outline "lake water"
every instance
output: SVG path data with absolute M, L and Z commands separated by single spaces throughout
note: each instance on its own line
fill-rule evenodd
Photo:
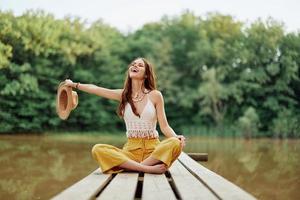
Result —
M 121 148 L 126 141 L 125 136 L 117 134 L 111 135 L 104 134 L 94 135 L 65 135 L 51 135 L 47 134 L 42 136 L 32 135 L 18 135 L 12 136 L 4 135 L 0 136 L 0 199 L 48 199 L 69 186 L 86 176 L 98 167 L 96 162 L 93 160 L 90 152 L 93 145 L 97 143 L 105 143 L 114 145 Z M 208 153 L 208 162 L 198 162 L 239 186 L 259 199 L 300 199 L 300 140 L 290 140 L 256 139 L 249 140 L 226 138 L 219 138 L 192 136 L 187 136 L 186 145 L 184 149 L 185 152 L 204 152 Z M 164 140 L 163 136 L 160 140 Z

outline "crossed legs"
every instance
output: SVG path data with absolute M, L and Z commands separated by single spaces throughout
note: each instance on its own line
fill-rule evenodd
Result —
M 118 166 L 120 167 L 131 170 L 147 172 L 148 173 L 164 173 L 168 169 L 166 164 L 164 163 L 160 160 L 153 158 L 150 156 L 146 158 L 146 159 L 139 163 L 133 160 L 130 160 L 125 162 Z
M 144 162 L 139 163 L 133 160 L 129 160 L 121 164 L 119 167 L 124 168 L 128 170 L 141 171 L 148 173 L 163 173 L 167 170 L 167 166 L 164 164 L 157 164 L 162 161 L 155 159 L 154 159 L 150 157 L 149 157 L 143 161 Z
M 163 162 L 157 159 L 155 159 L 150 156 L 149 157 L 142 161 L 141 164 L 151 166 L 159 163 L 163 163 Z
M 104 171 L 109 170 L 114 163 L 120 163 L 120 160 L 125 160 L 120 164 L 114 165 L 116 169 L 112 170 L 119 170 L 120 167 L 126 170 L 140 171 L 150 173 L 164 173 L 172 163 L 179 155 L 181 151 L 180 146 L 180 141 L 176 138 L 172 137 L 165 140 L 160 143 L 151 154 L 151 155 L 141 162 L 138 162 L 132 158 L 128 160 L 129 154 L 126 158 L 123 151 L 118 148 L 114 146 L 106 144 L 97 144 L 93 147 L 92 152 L 93 155 L 100 165 L 101 169 Z

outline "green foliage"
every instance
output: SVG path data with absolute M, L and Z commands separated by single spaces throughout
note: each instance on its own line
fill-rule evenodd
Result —
M 192 130 L 206 130 L 209 134 L 228 135 L 240 135 L 232 131 L 238 118 L 240 131 L 245 135 L 262 135 L 283 137 L 299 137 L 299 129 L 294 126 L 299 118 L 300 86 L 299 74 L 300 54 L 300 33 L 285 33 L 283 25 L 270 18 L 265 21 L 258 20 L 246 27 L 243 22 L 235 20 L 232 16 L 210 13 L 204 18 L 195 15 L 189 11 L 174 17 L 165 16 L 159 21 L 147 24 L 137 31 L 125 35 L 99 20 L 88 26 L 79 18 L 55 19 L 53 15 L 38 10 L 29 11 L 18 17 L 9 12 L 0 12 L 0 132 L 22 132 L 71 131 L 77 130 L 86 131 L 102 130 L 111 131 L 125 129 L 124 123 L 116 115 L 117 102 L 90 95 L 79 91 L 79 105 L 71 114 L 67 121 L 60 120 L 55 113 L 55 99 L 58 84 L 67 78 L 84 83 L 90 83 L 109 88 L 122 88 L 128 63 L 139 55 L 148 58 L 154 65 L 157 77 L 158 85 L 164 96 L 166 113 L 170 124 L 176 132 Z M 292 124 L 279 120 L 284 116 L 293 122 Z M 255 126 L 257 118 L 261 125 Z
M 278 137 L 282 138 L 293 137 L 295 138 L 300 136 L 300 118 L 299 113 L 297 116 L 292 110 L 286 109 L 282 109 L 278 114 L 277 118 L 274 119 L 272 125 L 271 129 L 274 134 L 274 137 L 278 138 Z
M 250 138 L 254 135 L 253 134 L 257 132 L 259 124 L 259 118 L 254 108 L 252 107 L 250 107 L 245 110 L 244 115 L 238 118 L 238 120 L 237 125 L 240 130 L 240 131 L 245 138 Z
M 199 90 L 198 88 L 199 93 L 201 110 L 200 113 L 204 115 L 206 114 L 211 116 L 213 118 L 217 125 L 222 125 L 223 117 L 225 113 L 226 107 L 225 108 L 222 102 L 223 98 L 225 101 L 226 97 L 224 93 L 225 89 L 217 79 L 216 75 L 216 71 L 213 67 L 207 71 L 206 71 L 202 74 L 202 78 L 204 83 L 200 85 Z

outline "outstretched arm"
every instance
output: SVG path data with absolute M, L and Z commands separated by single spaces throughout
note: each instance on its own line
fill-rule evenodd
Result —
M 92 84 L 86 84 L 80 83 L 77 85 L 77 83 L 78 82 L 74 82 L 69 79 L 66 79 L 65 82 L 67 86 L 70 86 L 74 88 L 77 86 L 78 91 L 79 90 L 92 94 L 106 98 L 114 100 L 121 101 L 121 97 L 123 90 L 124 89 L 110 89 L 102 87 Z

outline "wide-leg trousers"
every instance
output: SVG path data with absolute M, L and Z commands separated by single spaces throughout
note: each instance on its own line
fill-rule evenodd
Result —
M 97 144 L 93 146 L 92 151 L 92 155 L 99 165 L 103 173 L 118 173 L 124 171 L 125 169 L 118 166 L 129 160 L 133 160 L 140 163 L 141 162 L 150 156 L 155 159 L 159 160 L 168 166 L 166 167 L 169 168 L 172 164 L 179 156 L 182 150 L 179 138 L 174 137 L 170 137 L 161 141 L 157 138 L 127 138 L 127 142 L 121 148 L 108 144 Z

